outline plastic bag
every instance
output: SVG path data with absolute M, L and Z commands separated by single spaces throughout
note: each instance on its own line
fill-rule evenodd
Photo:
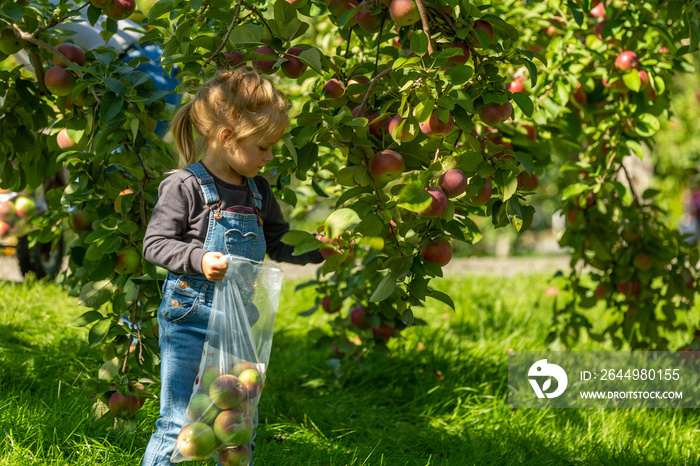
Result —
M 203 353 L 187 411 L 189 419 L 179 434 L 176 449 L 171 458 L 172 463 L 218 456 L 221 464 L 249 464 L 249 444 L 253 435 L 253 421 L 264 382 L 270 354 L 282 279 L 282 269 L 267 262 L 259 262 L 236 256 L 227 255 L 223 257 L 229 264 L 224 281 L 216 283 Z

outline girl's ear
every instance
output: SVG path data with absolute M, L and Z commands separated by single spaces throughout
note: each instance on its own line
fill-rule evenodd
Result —
M 219 140 L 222 145 L 225 145 L 230 143 L 233 142 L 234 138 L 234 133 L 232 129 L 228 127 L 224 127 L 226 128 L 222 128 L 219 132 Z

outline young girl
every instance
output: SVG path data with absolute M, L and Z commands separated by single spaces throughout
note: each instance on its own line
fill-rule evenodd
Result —
M 163 299 L 158 310 L 161 356 L 161 382 L 160 415 L 143 460 L 143 466 L 169 465 L 179 431 L 188 422 L 186 410 L 199 366 L 210 312 L 215 282 L 223 280 L 228 264 L 219 258 L 226 253 L 261 261 L 266 253 L 274 260 L 301 264 L 322 262 L 323 258 L 318 251 L 298 256 L 292 256 L 293 247 L 282 243 L 281 238 L 289 229 L 267 181 L 257 173 L 273 158 L 272 149 L 288 128 L 287 99 L 267 78 L 247 67 L 231 71 L 223 71 L 203 86 L 194 99 L 180 108 L 173 118 L 172 127 L 179 151 L 188 166 L 166 178 L 159 187 L 159 197 L 144 239 L 144 258 L 170 271 L 163 286 Z M 195 144 L 194 131 L 201 137 L 204 147 L 202 160 Z

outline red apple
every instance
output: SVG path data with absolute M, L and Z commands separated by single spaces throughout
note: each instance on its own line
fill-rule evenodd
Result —
M 595 0 L 591 3 L 592 7 L 590 11 L 591 16 L 599 18 L 601 18 L 605 17 L 605 5 L 602 1 L 598 0 L 597 3 Z
M 371 81 L 367 76 L 363 75 L 353 75 L 348 81 L 348 87 L 355 84 L 369 84 Z M 362 99 L 365 93 L 361 92 L 361 93 L 351 95 L 350 98 L 353 100 L 358 101 Z
M 277 59 L 277 55 L 275 51 L 272 47 L 265 45 L 267 46 L 262 46 L 256 49 L 255 53 L 262 55 L 273 55 L 275 59 L 258 59 L 252 61 L 253 68 L 262 73 L 270 73 L 275 65 Z
M 238 50 L 229 53 L 225 51 L 222 54 L 224 58 L 228 63 L 232 67 L 236 67 L 244 63 L 244 56 L 242 52 Z
M 118 391 L 116 391 L 111 396 L 109 400 L 109 409 L 115 416 L 120 417 L 130 416 L 136 413 L 140 407 L 139 401 L 136 396 L 132 393 L 125 395 Z
M 356 8 L 359 4 L 354 0 L 326 0 L 325 3 L 332 15 L 338 18 L 346 11 Z M 346 27 L 353 27 L 356 23 L 356 16 L 354 15 L 346 21 Z
M 470 41 L 473 47 L 481 48 L 485 47 L 481 44 L 476 31 L 481 30 L 486 31 L 489 37 L 491 42 L 493 42 L 495 36 L 493 28 L 491 24 L 484 20 L 476 20 L 474 23 L 473 28 L 475 32 L 472 37 Z
M 223 411 L 218 415 L 214 423 L 214 432 L 219 440 L 226 445 L 237 446 L 243 445 L 249 441 L 253 435 L 253 424 L 250 418 L 241 411 L 232 409 Z
M 36 212 L 37 206 L 36 202 L 33 198 L 26 196 L 18 196 L 15 200 L 14 205 L 14 209 L 17 216 L 25 220 L 31 218 Z
M 11 225 L 3 220 L 0 220 L 0 238 L 3 237 L 8 234 L 11 228 Z
M 455 55 L 448 58 L 448 64 L 458 65 L 467 63 L 470 57 L 470 51 L 468 47 L 464 43 L 460 42 L 455 42 L 448 46 L 451 48 L 458 48 L 462 50 L 462 54 Z
M 196 421 L 203 422 L 207 424 L 212 424 L 215 420 L 221 411 L 221 409 L 214 404 L 208 394 L 204 393 L 200 393 L 193 396 L 189 403 L 187 410 L 187 414 L 192 421 Z
M 242 371 L 249 369 L 258 369 L 258 367 L 255 363 L 247 361 L 241 361 L 241 362 L 234 364 L 231 369 L 231 374 L 237 377 L 239 376 Z
M 449 198 L 457 197 L 466 191 L 468 181 L 466 176 L 463 171 L 457 168 L 453 168 L 448 170 L 441 175 L 438 181 L 438 186 L 445 194 Z
M 364 306 L 360 305 L 352 309 L 349 315 L 351 323 L 356 327 L 360 329 L 366 329 L 368 325 L 366 318 L 367 310 Z
M 215 405 L 223 410 L 231 409 L 240 407 L 247 397 L 246 388 L 237 377 L 229 374 L 224 374 L 213 381 L 209 390 L 209 395 L 212 401 Z
M 398 142 L 402 143 L 412 141 L 417 135 L 410 132 L 407 128 L 407 123 L 404 123 L 401 133 L 398 138 Z M 393 134 L 394 128 L 400 124 L 405 120 L 401 116 L 397 115 L 390 120 L 389 125 L 389 134 Z
M 433 262 L 439 264 L 442 268 L 449 263 L 452 257 L 453 250 L 448 240 L 441 238 L 424 245 L 419 252 L 424 258 L 426 262 Z
M 647 89 L 649 86 L 649 77 L 647 72 L 643 70 L 638 70 L 638 75 L 640 79 L 641 84 L 640 85 L 640 91 L 643 90 Z
M 94 210 L 76 210 L 71 213 L 69 221 L 71 227 L 74 231 L 79 232 L 88 232 L 93 231 L 92 223 L 99 218 Z
M 9 200 L 5 201 L 0 201 L 0 218 L 7 219 L 15 215 L 15 210 L 14 203 Z
M 645 271 L 649 270 L 653 267 L 653 263 L 650 257 L 647 253 L 641 253 L 634 259 L 633 263 L 636 268 Z
M 298 78 L 307 70 L 307 65 L 300 61 L 297 57 L 302 53 L 302 49 L 295 47 L 291 47 L 283 57 L 288 60 L 280 66 L 285 76 L 294 79 Z
M 525 87 L 522 81 L 520 80 L 516 80 L 506 84 L 506 89 L 512 93 L 520 92 L 521 93 L 525 93 Z
M 595 28 L 594 29 L 595 34 L 598 39 L 603 40 L 602 33 L 603 28 L 604 28 L 608 21 L 609 20 L 603 20 L 596 24 Z
M 57 143 L 59 147 L 63 150 L 76 150 L 78 147 L 78 143 L 74 142 L 69 136 L 66 128 L 62 128 L 57 135 Z
M 322 299 L 322 307 L 325 312 L 330 314 L 338 312 L 341 308 L 342 303 L 337 306 L 334 308 L 332 308 L 331 296 L 327 295 Z
M 178 435 L 176 443 L 178 452 L 187 460 L 202 460 L 207 458 L 214 450 L 216 446 L 217 440 L 213 430 L 207 424 L 199 422 L 194 422 L 185 426 Z
M 263 382 L 262 377 L 259 372 L 255 369 L 246 369 L 241 372 L 238 377 L 240 381 L 246 388 L 249 399 L 253 399 L 259 396 L 262 390 L 263 386 Z
M 434 109 L 427 120 L 419 124 L 420 130 L 427 136 L 433 138 L 443 138 L 448 136 L 452 131 L 454 127 L 454 123 L 452 115 L 448 113 L 448 121 L 444 122 L 439 119 L 437 109 Z
M 526 137 L 533 142 L 537 141 L 536 140 L 536 130 L 534 126 L 527 125 L 523 127 L 526 129 Z
M 138 251 L 135 247 L 127 247 L 120 250 L 116 255 L 117 261 L 115 271 L 119 274 L 132 274 L 137 272 L 140 262 L 140 255 Z
M 125 19 L 131 15 L 135 10 L 136 5 L 134 0 L 112 0 L 110 5 L 107 8 L 103 9 L 104 14 L 109 18 L 116 21 Z
M 492 191 L 492 185 L 490 180 L 486 180 L 484 184 L 480 187 L 476 195 L 469 197 L 469 203 L 476 206 L 480 206 L 485 204 L 491 199 Z
M 606 284 L 604 283 L 599 283 L 594 292 L 596 297 L 600 300 L 605 299 L 608 294 L 608 288 Z
M 219 462 L 221 466 L 248 466 L 250 462 L 250 453 L 248 449 L 244 444 L 236 447 L 224 447 L 219 453 Z M 290 2 L 294 0 L 286 0 Z M 307 0 L 302 0 L 306 2 Z
M 395 331 L 394 327 L 390 326 L 386 324 L 382 323 L 379 327 L 371 327 L 371 331 L 375 338 L 380 338 L 387 341 L 394 336 Z
M 336 99 L 342 96 L 344 91 L 343 87 L 339 80 L 335 78 L 331 78 L 324 84 L 323 89 L 327 97 Z
M 389 182 L 399 177 L 403 172 L 405 168 L 404 160 L 400 154 L 392 150 L 385 149 L 374 154 L 374 156 L 370 159 L 368 168 L 371 176 L 379 183 L 384 184 Z
M 426 191 L 431 195 L 432 199 L 431 203 L 427 209 L 418 213 L 420 215 L 427 217 L 438 217 L 444 214 L 447 208 L 448 202 L 447 197 L 443 191 L 437 188 L 426 188 Z
M 75 80 L 72 74 L 63 67 L 56 65 L 49 69 L 44 76 L 44 82 L 48 90 L 55 95 L 62 96 L 69 95 L 72 91 L 75 85 Z
M 389 12 L 392 20 L 399 26 L 410 26 L 420 21 L 420 13 L 414 0 L 392 0 L 389 8 Z
M 587 102 L 587 94 L 581 83 L 577 83 L 576 87 L 573 93 L 572 94 L 573 99 L 580 105 L 585 105 Z
M 517 179 L 518 186 L 525 191 L 534 191 L 538 187 L 539 183 L 538 177 L 534 172 L 531 176 L 525 171 L 518 173 Z
M 617 290 L 626 297 L 637 297 L 641 292 L 641 284 L 637 281 L 620 281 L 617 286 Z
M 494 103 L 483 106 L 479 113 L 480 118 L 485 124 L 493 126 L 511 117 L 513 109 L 509 101 L 503 104 Z
M 386 116 L 380 120 L 376 120 L 381 116 L 378 112 L 374 112 L 367 116 L 369 123 L 369 133 L 374 136 L 378 139 L 383 139 L 384 135 L 389 133 L 390 119 Z
M 356 13 L 355 18 L 359 27 L 369 33 L 379 32 L 382 22 L 382 14 L 372 15 L 373 10 L 377 7 L 378 1 L 376 0 L 365 0 L 360 3 L 361 9 Z
M 636 53 L 631 51 L 622 51 L 617 57 L 615 61 L 615 67 L 621 71 L 625 71 L 638 68 L 639 64 L 639 61 Z
M 74 63 L 80 66 L 83 66 L 85 62 L 85 54 L 82 48 L 76 45 L 68 43 L 65 43 L 58 46 L 57 50 L 61 53 L 73 63 L 67 62 L 62 58 L 55 54 L 54 55 L 54 63 L 59 66 L 66 67 L 71 65 Z

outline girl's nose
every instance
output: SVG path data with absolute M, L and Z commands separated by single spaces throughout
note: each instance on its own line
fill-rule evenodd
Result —
M 269 150 L 265 152 L 265 155 L 263 161 L 267 163 L 273 159 L 273 154 L 271 149 L 269 149 Z

